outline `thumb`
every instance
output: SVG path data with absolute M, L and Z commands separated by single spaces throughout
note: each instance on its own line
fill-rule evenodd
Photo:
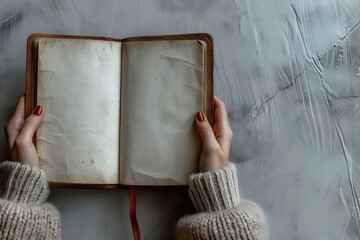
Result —
M 203 148 L 204 150 L 208 150 L 216 148 L 218 145 L 218 143 L 215 137 L 213 130 L 204 113 L 202 112 L 198 112 L 196 116 L 196 127 L 199 134 L 201 138 L 203 144 Z
M 23 143 L 27 143 L 32 142 L 32 139 L 35 132 L 39 126 L 41 122 L 44 115 L 43 110 L 44 109 L 40 106 L 37 106 L 31 115 L 26 119 L 22 129 L 20 132 L 20 133 L 17 138 L 17 142 Z

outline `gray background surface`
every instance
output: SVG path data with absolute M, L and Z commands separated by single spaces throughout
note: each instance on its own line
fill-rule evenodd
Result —
M 18 97 L 24 93 L 26 42 L 27 36 L 34 32 L 46 32 L 62 34 L 95 35 L 119 38 L 143 35 L 207 32 L 213 35 L 215 42 L 215 94 L 225 101 L 235 136 L 230 157 L 237 165 L 240 189 L 243 197 L 252 199 L 265 210 L 268 220 L 271 239 L 359 239 L 360 197 L 359 191 L 360 175 L 360 30 L 360 0 L 296 0 L 243 0 L 225 1 L 193 0 L 81 1 L 51 1 L 41 0 L 25 1 L 3 0 L 0 4 L 0 125 L 4 125 L 11 114 Z M 54 190 L 50 199 L 60 210 L 62 218 L 63 239 L 132 239 L 129 215 L 129 192 L 125 189 L 115 190 Z M 183 214 L 188 204 L 185 190 L 140 190 L 138 201 L 138 217 L 143 239 L 171 239 L 176 218 Z M 0 159 L 6 158 L 5 139 L 0 137 Z

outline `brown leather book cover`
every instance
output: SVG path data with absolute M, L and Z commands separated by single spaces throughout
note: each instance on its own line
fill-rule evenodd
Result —
M 37 39 L 46 38 L 73 39 L 80 39 L 97 40 L 117 42 L 135 42 L 158 41 L 187 40 L 198 40 L 206 43 L 204 66 L 204 75 L 206 83 L 205 102 L 205 113 L 211 124 L 213 121 L 213 98 L 214 94 L 213 89 L 213 51 L 213 39 L 209 34 L 203 33 L 173 35 L 151 36 L 132 37 L 123 39 L 117 39 L 105 37 L 91 36 L 60 35 L 54 34 L 36 33 L 29 36 L 27 43 L 27 53 L 26 76 L 26 116 L 29 116 L 34 108 L 37 104 L 37 74 L 38 54 L 36 41 Z M 50 187 L 55 188 L 117 188 L 122 186 L 119 184 L 84 184 L 62 183 L 50 182 Z M 34 142 L 36 145 L 36 140 L 34 136 Z

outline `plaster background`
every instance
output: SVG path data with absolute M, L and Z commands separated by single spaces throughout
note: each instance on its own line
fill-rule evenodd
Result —
M 360 168 L 360 0 L 297 0 L 232 0 L 201 0 L 197 1 L 185 0 L 113 1 L 35 0 L 31 1 L 3 0 L 0 4 L 0 125 L 4 125 L 11 114 L 18 96 L 24 93 L 26 37 L 33 32 L 108 36 L 118 38 L 143 35 L 207 32 L 213 35 L 215 43 L 215 93 L 226 102 L 232 127 L 235 134 L 230 158 L 237 164 L 240 188 L 243 198 L 250 198 L 262 206 L 268 218 L 271 239 L 360 239 L 360 196 L 359 192 Z M 49 199 L 61 210 L 64 239 L 132 239 L 129 215 L 129 195 L 127 190 L 121 189 L 116 191 L 92 190 L 55 190 Z M 188 203 L 185 190 L 165 191 L 155 191 L 143 190 L 138 193 L 138 217 L 143 239 L 168 239 L 172 235 L 175 219 L 186 211 Z M 4 138 L 0 138 L 0 159 L 4 159 L 6 155 Z

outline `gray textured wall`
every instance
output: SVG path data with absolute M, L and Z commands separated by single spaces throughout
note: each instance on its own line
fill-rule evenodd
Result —
M 50 1 L 40 0 L 26 1 L 2 0 L 0 7 L 0 125 L 4 125 L 10 115 L 18 97 L 24 92 L 25 61 L 25 44 L 27 36 L 34 32 L 43 32 L 108 36 L 118 38 L 141 35 L 207 32 L 213 35 L 215 42 L 215 93 L 227 103 L 232 128 L 235 134 L 230 159 L 237 163 L 241 192 L 244 198 L 251 198 L 262 206 L 267 215 L 272 239 L 360 239 L 360 197 L 359 193 L 360 171 L 360 30 L 360 0 L 304 0 L 294 1 L 286 0 L 182 1 L 169 0 L 135 1 Z M 128 239 L 132 237 L 128 212 L 129 195 L 126 190 L 107 191 L 95 190 L 55 190 L 50 199 L 61 211 L 63 222 L 63 239 Z M 187 201 L 185 191 L 146 191 L 139 192 L 138 215 L 142 234 L 145 239 L 169 239 L 175 219 L 182 214 Z M 0 138 L 0 159 L 6 158 L 4 138 Z

